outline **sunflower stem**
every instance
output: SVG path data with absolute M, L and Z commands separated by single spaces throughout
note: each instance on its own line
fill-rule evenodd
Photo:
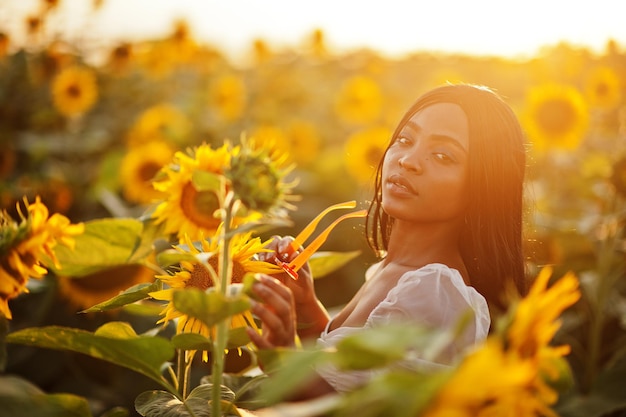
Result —
M 216 339 L 213 345 L 212 394 L 212 416 L 222 416 L 221 403 L 221 388 L 225 357 L 225 350 L 227 342 L 228 332 L 228 318 L 217 324 L 216 329 Z M 220 237 L 221 247 L 219 263 L 220 284 L 218 289 L 222 295 L 226 295 L 231 281 L 232 271 L 232 264 L 230 261 L 231 222 L 232 220 L 235 200 L 230 193 L 226 198 L 223 223 L 222 233 Z
M 618 226 L 622 223 L 623 209 L 619 196 L 614 195 L 612 201 L 608 218 L 603 225 L 606 234 L 602 240 L 599 252 L 598 267 L 598 281 L 595 293 L 594 308 L 591 315 L 589 332 L 588 336 L 589 350 L 587 357 L 586 369 L 583 384 L 583 392 L 587 393 L 591 391 L 601 367 L 600 360 L 604 326 L 606 320 L 605 307 L 612 291 L 616 280 L 622 274 L 616 273 L 615 254 L 622 233 Z
M 182 375 L 183 375 L 185 367 L 184 363 L 185 351 L 181 349 L 178 349 L 177 360 L 176 378 L 175 385 L 178 390 L 179 390 L 180 394 L 183 399 L 185 398 L 185 388 L 184 384 L 181 384 Z
M 183 398 L 186 398 L 190 391 L 189 389 L 190 385 L 191 375 L 191 366 L 193 363 L 193 359 L 196 355 L 196 350 L 192 351 L 185 351 L 185 377 L 183 380 L 184 384 L 183 389 Z
M 193 359 L 195 355 L 195 351 L 185 351 L 184 353 L 185 361 L 184 366 L 183 383 L 182 396 L 186 399 L 189 392 L 190 381 L 191 371 Z

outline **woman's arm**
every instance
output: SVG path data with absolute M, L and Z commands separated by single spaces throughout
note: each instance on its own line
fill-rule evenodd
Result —
M 313 339 L 319 337 L 325 328 L 330 318 L 328 312 L 319 300 L 315 297 L 304 304 L 303 302 L 300 306 L 296 305 L 297 317 L 297 333 L 301 340 Z

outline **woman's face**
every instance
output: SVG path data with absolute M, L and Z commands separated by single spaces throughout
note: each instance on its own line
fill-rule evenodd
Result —
M 450 103 L 437 103 L 425 107 L 412 116 L 393 140 L 384 158 L 382 172 L 382 207 L 388 215 L 399 220 L 419 222 L 446 222 L 460 219 L 464 215 L 468 202 L 468 172 L 469 138 L 467 117 L 459 105 Z

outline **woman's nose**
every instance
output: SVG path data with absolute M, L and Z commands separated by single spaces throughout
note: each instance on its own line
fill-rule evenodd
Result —
M 419 173 L 423 172 L 422 164 L 420 160 L 417 155 L 413 154 L 406 154 L 401 157 L 398 161 L 400 167 L 406 170 L 415 172 Z

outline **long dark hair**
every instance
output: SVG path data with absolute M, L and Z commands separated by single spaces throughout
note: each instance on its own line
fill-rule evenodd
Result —
M 406 112 L 393 134 L 392 141 L 410 118 L 417 112 L 430 105 L 438 103 L 451 103 L 459 105 L 467 115 L 469 131 L 469 188 L 470 202 L 465 217 L 465 225 L 461 233 L 459 247 L 468 272 L 471 285 L 484 296 L 492 308 L 503 308 L 506 304 L 506 297 L 512 289 L 522 295 L 526 293 L 525 267 L 522 246 L 523 189 L 526 160 L 524 135 L 517 118 L 511 108 L 494 92 L 486 87 L 463 84 L 441 86 L 422 95 Z M 374 195 L 369 207 L 366 225 L 366 233 L 370 247 L 378 254 L 386 252 L 393 221 L 383 210 L 381 196 L 383 155 L 376 171 Z

